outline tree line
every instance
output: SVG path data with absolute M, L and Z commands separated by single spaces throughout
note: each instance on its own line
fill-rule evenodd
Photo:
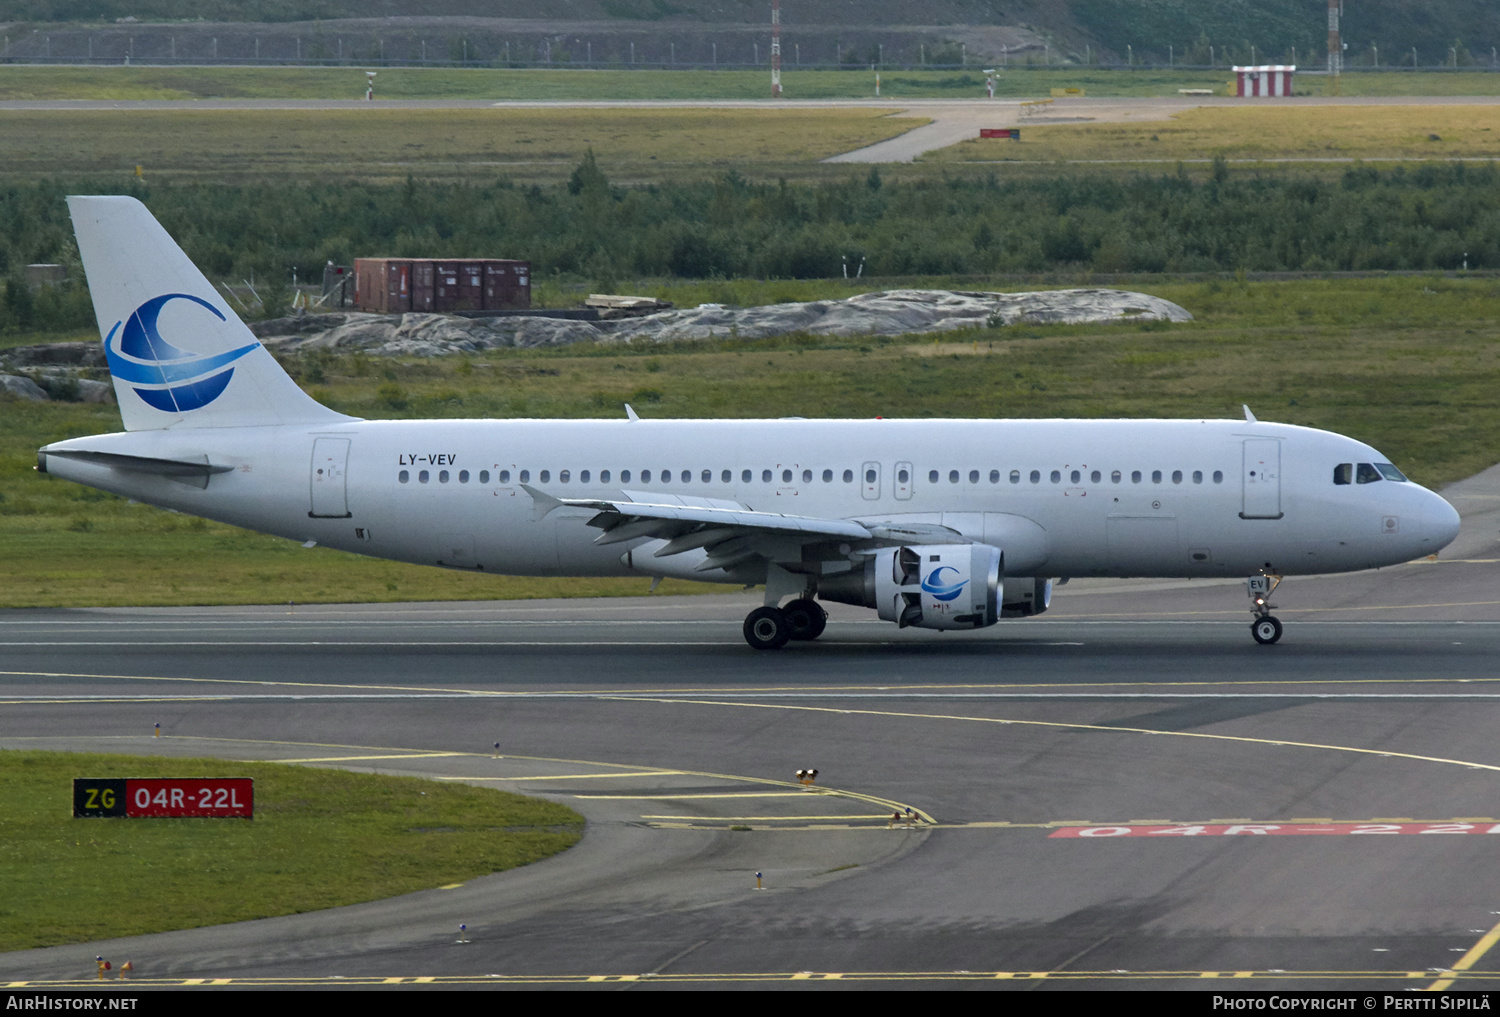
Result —
M 610 289 L 626 278 L 826 278 L 862 267 L 865 277 L 968 275 L 1069 271 L 1167 273 L 1237 271 L 1421 270 L 1500 267 L 1500 175 L 1493 164 L 1436 163 L 1386 170 L 1357 166 L 1332 179 L 1293 174 L 1233 175 L 1221 162 L 1203 179 L 1179 172 L 1135 176 L 1069 175 L 1037 179 L 1001 179 L 993 175 L 886 182 L 876 169 L 821 183 L 751 182 L 733 171 L 713 180 L 623 187 L 612 184 L 589 156 L 566 183 L 522 187 L 501 179 L 488 184 L 323 185 L 231 185 L 136 183 L 116 190 L 144 201 L 212 281 L 264 280 L 277 290 L 292 280 L 320 279 L 324 263 L 349 264 L 355 257 L 490 257 L 529 260 L 535 275 L 555 275 Z M 97 185 L 45 181 L 0 187 L 0 331 L 85 329 L 93 322 L 63 195 L 98 190 Z M 66 263 L 73 283 L 32 292 L 22 279 L 25 264 Z

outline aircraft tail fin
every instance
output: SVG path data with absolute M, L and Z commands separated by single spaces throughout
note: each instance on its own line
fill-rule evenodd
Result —
M 127 196 L 69 196 L 68 201 L 78 245 L 125 428 L 129 430 L 295 424 L 333 424 L 353 419 L 320 405 L 297 386 L 141 202 Z

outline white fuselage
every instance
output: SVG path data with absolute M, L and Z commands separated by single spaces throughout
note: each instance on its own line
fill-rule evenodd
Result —
M 591 510 L 570 505 L 543 515 L 521 483 L 562 499 L 720 499 L 763 512 L 820 518 L 941 525 L 1003 549 L 1009 576 L 1246 576 L 1265 568 L 1285 574 L 1333 572 L 1391 565 L 1435 552 L 1457 534 L 1457 514 L 1443 499 L 1416 484 L 1393 480 L 1335 485 L 1335 466 L 1386 461 L 1375 449 L 1337 434 L 1296 426 L 1232 420 L 478 420 L 354 421 L 319 427 L 211 427 L 137 431 L 63 441 L 42 450 L 46 472 L 150 503 L 282 536 L 382 558 L 507 574 L 584 576 L 665 574 L 731 582 L 723 572 L 694 573 L 701 556 L 628 555 L 647 539 L 597 546 Z M 211 463 L 233 469 L 212 476 L 206 486 L 45 454 L 69 449 Z

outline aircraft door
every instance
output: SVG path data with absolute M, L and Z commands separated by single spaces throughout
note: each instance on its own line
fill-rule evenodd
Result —
M 1280 519 L 1283 515 L 1280 502 L 1280 441 L 1275 439 L 1246 439 L 1243 443 L 1243 463 L 1242 472 L 1243 494 L 1241 519 Z
M 865 462 L 861 468 L 862 497 L 866 500 L 877 500 L 881 494 L 881 483 L 880 479 L 881 467 L 879 462 Z
M 317 438 L 314 443 L 310 471 L 311 505 L 309 516 L 327 518 L 347 518 L 351 516 L 347 504 L 346 474 L 350 440 L 341 438 Z
M 897 500 L 909 500 L 912 496 L 914 477 L 913 468 L 911 462 L 897 462 L 894 466 L 893 493 Z

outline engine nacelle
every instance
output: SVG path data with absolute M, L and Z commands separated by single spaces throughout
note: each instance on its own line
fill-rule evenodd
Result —
M 1013 578 L 1005 581 L 1001 613 L 1002 618 L 1029 617 L 1041 614 L 1049 608 L 1053 589 L 1053 580 L 1049 578 Z
M 1003 555 L 999 548 L 982 544 L 907 546 L 881 549 L 861 567 L 844 574 L 824 577 L 819 581 L 819 598 L 877 609 L 880 619 L 895 622 L 902 628 L 910 626 L 943 630 L 979 628 L 994 624 L 999 619 L 1003 592 Z

